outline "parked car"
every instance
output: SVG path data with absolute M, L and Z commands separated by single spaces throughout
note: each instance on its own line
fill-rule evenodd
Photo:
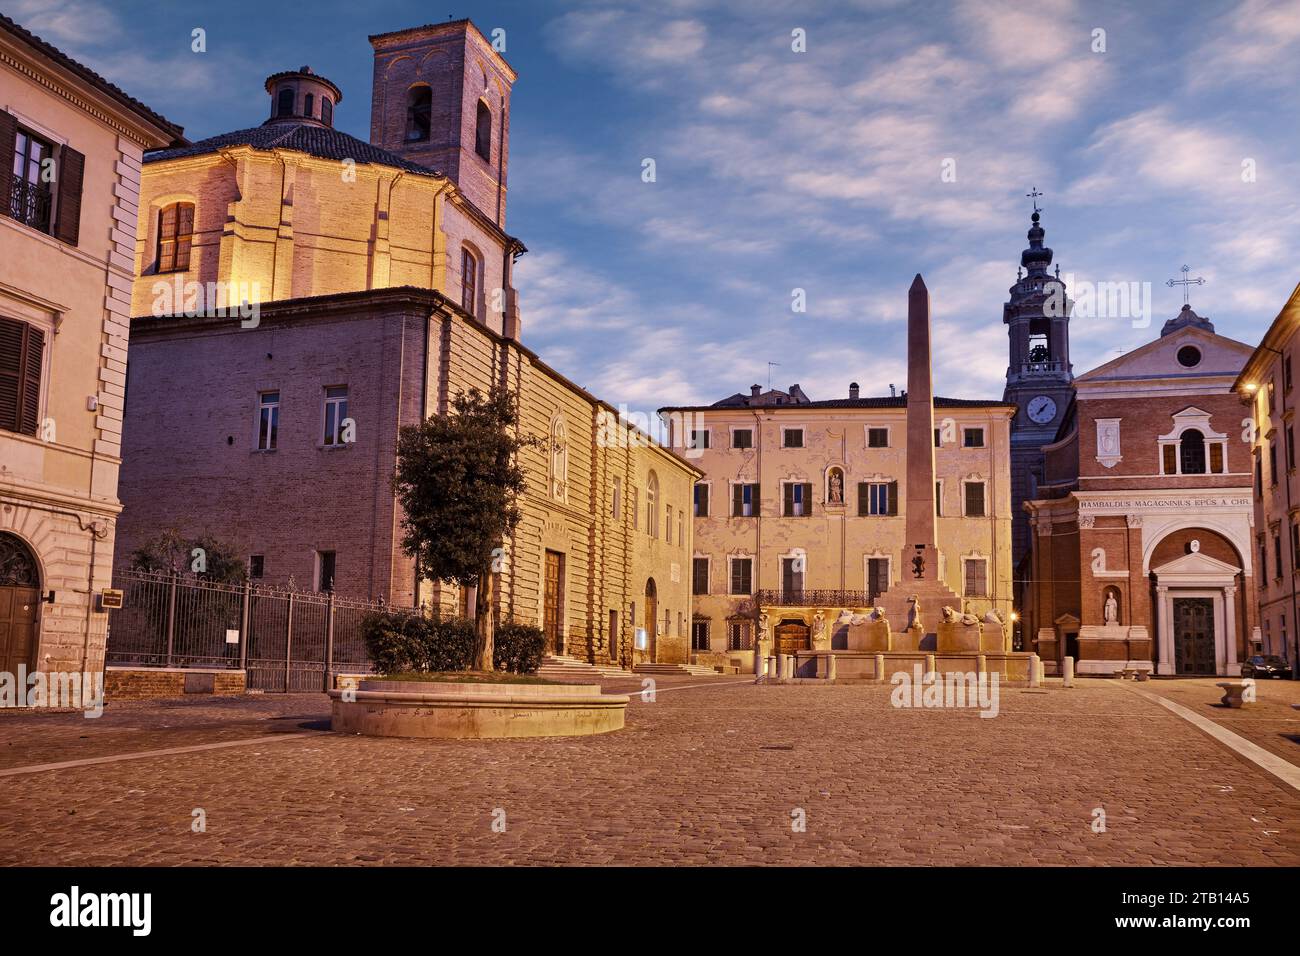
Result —
M 1248 678 L 1275 678 L 1291 679 L 1293 675 L 1292 667 L 1285 659 L 1277 655 L 1254 655 L 1242 663 L 1242 676 Z

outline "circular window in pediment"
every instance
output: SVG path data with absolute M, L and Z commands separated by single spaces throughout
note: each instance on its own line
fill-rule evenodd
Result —
M 1202 353 L 1196 346 L 1190 345 L 1185 345 L 1178 350 L 1177 355 L 1177 361 L 1184 367 L 1189 368 L 1193 368 L 1199 365 L 1202 359 Z

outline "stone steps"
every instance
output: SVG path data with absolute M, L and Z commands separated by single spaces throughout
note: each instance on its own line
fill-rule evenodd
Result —
M 545 655 L 537 673 L 543 679 L 579 683 L 598 683 L 602 680 L 614 678 L 629 679 L 633 676 L 632 672 L 620 668 L 614 665 L 594 665 L 566 655 Z
M 648 663 L 636 665 L 633 670 L 639 674 L 664 675 L 721 676 L 718 671 L 711 667 L 697 664 L 682 664 Z

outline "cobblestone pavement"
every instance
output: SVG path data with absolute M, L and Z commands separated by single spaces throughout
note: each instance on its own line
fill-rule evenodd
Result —
M 1300 767 L 1300 681 L 1260 680 L 1256 682 L 1256 703 L 1235 710 L 1221 705 L 1223 691 L 1215 683 L 1237 678 L 1220 678 L 1162 679 L 1129 685 L 1166 697 L 1202 716 L 1215 720 L 1228 729 Z
M 625 731 L 595 737 L 492 741 L 422 741 L 324 734 L 329 704 L 321 694 L 117 704 L 96 721 L 74 715 L 0 716 L 0 773 L 28 765 L 253 738 L 247 745 L 0 776 L 0 844 L 13 864 L 1031 864 L 1300 864 L 1300 795 L 1164 708 L 1106 681 L 1084 681 L 1076 690 L 1002 688 L 999 717 L 983 720 L 975 710 L 894 709 L 887 685 L 754 685 L 747 679 L 661 678 L 656 702 L 631 702 Z M 207 833 L 191 833 L 192 810 L 206 811 Z M 505 810 L 506 832 L 492 830 L 496 809 Z M 1092 831 L 1097 808 L 1105 811 L 1105 833 Z M 800 810 L 806 817 L 806 832 L 791 827 Z

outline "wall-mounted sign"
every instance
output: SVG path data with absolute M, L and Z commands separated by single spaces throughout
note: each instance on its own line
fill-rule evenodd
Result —
M 98 596 L 99 610 L 103 611 L 111 609 L 118 609 L 123 607 L 124 596 L 124 592 L 119 589 L 106 588 L 102 590 Z
M 225 642 L 228 644 L 238 644 L 240 640 L 240 633 L 239 629 L 225 629 Z

